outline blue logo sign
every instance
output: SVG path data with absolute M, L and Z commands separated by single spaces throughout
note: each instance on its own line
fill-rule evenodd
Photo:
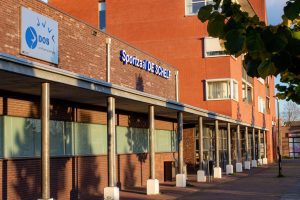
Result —
M 26 39 L 26 42 L 29 48 L 33 49 L 36 48 L 38 40 L 37 38 L 37 34 L 34 28 L 30 26 L 30 27 L 27 28 L 25 35 Z
M 53 63 L 58 64 L 58 22 L 24 7 L 22 7 L 21 12 L 21 54 L 35 58 Z

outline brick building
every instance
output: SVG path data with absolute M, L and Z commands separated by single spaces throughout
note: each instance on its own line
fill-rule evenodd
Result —
M 236 163 L 264 158 L 272 162 L 272 118 L 274 114 L 274 102 L 272 98 L 274 91 L 274 79 L 258 80 L 247 77 L 241 66 L 241 58 L 234 58 L 223 54 L 215 40 L 207 37 L 205 25 L 201 24 L 192 13 L 187 14 L 185 1 L 139 1 L 89 1 L 59 1 L 51 0 L 48 4 L 35 0 L 1 0 L 0 40 L 0 199 L 50 199 L 97 199 L 103 196 L 105 188 L 125 188 L 135 186 L 145 186 L 148 180 L 170 181 L 178 174 L 183 175 L 183 159 L 191 169 L 196 169 L 199 162 L 213 160 L 217 161 L 217 167 L 228 164 L 229 154 Z M 253 0 L 243 6 L 248 9 L 253 8 L 261 17 L 265 17 L 265 5 Z M 207 91 L 215 86 L 219 91 Z
M 282 140 L 281 138 L 282 146 L 282 155 L 283 157 L 292 158 L 300 158 L 300 121 L 294 121 L 296 122 L 292 122 L 289 126 L 281 126 L 280 129 Z
M 179 88 L 179 101 L 198 108 L 204 109 L 210 112 L 225 115 L 238 122 L 249 124 L 249 128 L 256 126 L 264 127 L 267 131 L 267 145 L 269 161 L 273 162 L 272 129 L 272 120 L 275 116 L 274 83 L 274 77 L 268 77 L 266 80 L 248 77 L 242 65 L 242 57 L 236 58 L 225 54 L 217 39 L 208 37 L 205 24 L 201 23 L 196 16 L 199 7 L 210 2 L 205 0 L 198 1 L 184 0 L 174 2 L 170 0 L 145 0 L 141 1 L 137 0 L 121 1 L 114 0 L 108 1 L 94 1 L 87 5 L 79 0 L 70 5 L 67 1 L 49 0 L 49 4 L 53 5 L 77 17 L 106 32 L 114 35 L 157 57 L 170 63 L 178 68 Z M 197 138 L 198 138 L 197 125 L 185 123 L 185 137 L 191 137 L 184 148 L 185 154 L 185 162 L 195 167 L 199 162 Z M 251 15 L 257 14 L 261 20 L 266 21 L 266 12 L 265 1 L 253 0 L 243 0 L 238 2 Z M 210 144 L 214 137 L 214 124 L 210 120 L 203 122 L 207 126 L 206 133 L 204 156 L 213 157 L 214 147 L 210 148 Z M 240 127 L 241 135 L 241 156 L 246 159 L 245 144 L 245 126 Z M 224 143 L 220 153 L 226 157 L 226 142 L 227 128 L 226 123 L 221 123 L 220 127 L 224 132 Z M 237 157 L 237 137 L 235 133 L 232 139 L 234 149 L 232 157 Z M 237 127 L 233 124 L 232 128 L 235 132 Z M 253 131 L 257 138 L 258 130 Z

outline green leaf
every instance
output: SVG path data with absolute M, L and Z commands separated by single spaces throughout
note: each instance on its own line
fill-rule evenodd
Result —
M 287 46 L 289 42 L 289 41 L 292 37 L 291 36 L 291 32 L 287 27 L 283 26 L 278 26 L 274 27 L 269 27 L 265 29 L 262 33 L 262 37 L 265 44 L 266 49 L 271 53 L 277 53 L 284 50 Z
M 234 30 L 234 29 L 228 32 L 227 33 L 225 37 L 226 42 L 224 43 L 225 45 L 226 50 L 231 54 L 238 54 L 242 52 L 245 46 L 245 42 L 246 38 L 244 34 L 243 35 L 243 30 L 237 29 L 239 30 Z
M 216 12 L 214 12 L 211 16 L 209 21 L 208 24 L 207 29 L 210 36 L 215 37 L 219 37 L 224 33 L 224 29 L 225 23 L 224 24 L 225 17 L 222 15 Z
M 274 75 L 276 73 L 276 69 L 273 63 L 269 60 L 266 60 L 262 62 L 261 63 L 257 69 L 258 72 L 260 77 L 262 77 L 264 80 L 267 76 L 271 75 Z
M 292 1 L 287 2 L 287 4 L 284 8 L 284 13 L 287 18 L 291 20 L 293 20 L 297 18 L 299 18 L 300 8 L 300 1 L 298 0 L 294 1 L 296 2 L 290 2 Z
M 293 37 L 294 38 L 298 40 L 300 40 L 300 31 L 293 31 L 292 35 Z
M 206 5 L 208 6 L 201 7 L 198 13 L 198 17 L 202 23 L 203 23 L 208 20 L 211 14 L 213 7 L 213 5 Z
M 247 74 L 252 77 L 258 77 L 259 75 L 257 71 L 257 69 L 261 62 L 262 61 L 258 59 L 254 59 L 248 54 L 246 54 L 244 61 L 244 65 L 246 66 Z
M 253 58 L 263 57 L 261 56 L 263 56 L 262 51 L 263 53 L 265 49 L 264 44 L 264 43 L 260 35 L 262 33 L 257 29 L 252 29 L 248 31 L 246 36 L 246 45 L 247 49 Z

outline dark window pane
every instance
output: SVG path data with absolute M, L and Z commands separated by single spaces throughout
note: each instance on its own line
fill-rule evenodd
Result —
M 193 8 L 192 12 L 195 13 L 197 13 L 201 7 L 205 6 L 205 2 L 199 2 L 197 3 L 193 3 Z
M 100 26 L 100 30 L 105 30 L 106 26 L 106 14 L 105 10 L 101 11 L 99 13 L 100 20 L 99 18 Z

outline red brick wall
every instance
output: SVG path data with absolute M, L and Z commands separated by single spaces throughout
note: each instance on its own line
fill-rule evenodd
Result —
M 195 163 L 196 154 L 195 150 L 196 152 L 195 144 L 196 146 L 195 139 L 195 128 L 186 128 L 188 129 L 184 129 L 183 134 L 183 152 L 184 162 L 188 165 L 194 165 Z
M 0 15 L 1 19 L 0 24 L 0 33 L 6 37 L 0 37 L 0 52 L 10 54 L 22 58 L 38 62 L 45 63 L 49 65 L 101 80 L 106 80 L 106 46 L 105 42 L 106 38 L 111 36 L 99 31 L 93 27 L 71 17 L 37 0 L 1 0 L 1 5 L 2 9 Z M 175 69 L 157 59 L 152 57 L 117 39 L 112 36 L 111 63 L 111 82 L 115 84 L 149 93 L 173 100 L 175 99 L 175 78 L 174 80 Z M 20 6 L 28 7 L 34 11 L 58 21 L 59 27 L 58 36 L 59 34 L 59 64 L 56 65 L 32 58 L 20 55 Z M 124 49 L 129 54 L 134 55 L 141 59 L 146 59 L 154 63 L 159 64 L 163 67 L 171 70 L 171 78 L 167 79 L 160 77 L 141 69 L 128 65 L 124 65 L 119 60 L 119 50 Z
M 66 200 L 77 194 L 78 198 L 90 200 L 93 199 L 99 199 L 103 192 L 103 188 L 107 186 L 107 158 L 104 154 L 99 156 L 61 157 L 55 157 L 51 158 L 51 198 Z M 40 196 L 40 160 L 35 158 L 33 159 L 18 159 L 0 160 L 0 199 L 22 199 L 27 200 L 38 199 Z M 145 186 L 149 175 L 149 154 L 124 154 L 117 156 L 117 182 L 122 189 L 132 186 Z M 52 103 L 51 118 L 57 120 L 75 121 L 89 123 L 101 123 L 106 124 L 106 114 L 103 108 L 97 108 L 86 105 L 76 105 L 71 102 L 64 102 L 53 100 Z M 34 96 L 26 96 L 0 91 L 0 115 L 9 115 L 14 116 L 39 118 L 39 98 Z M 129 125 L 134 127 L 145 128 L 148 126 L 147 121 L 147 115 L 118 111 L 117 118 L 117 125 L 125 126 Z M 164 180 L 164 161 L 174 161 L 173 153 L 156 153 L 156 178 L 163 182 Z M 156 124 L 159 129 L 173 130 L 176 125 L 174 122 L 157 119 Z
M 90 0 L 86 1 L 82 0 L 72 0 L 72 2 L 68 1 L 56 0 L 48 0 L 48 3 L 53 6 L 59 8 L 63 8 L 63 10 L 67 13 L 88 23 L 96 28 L 100 27 L 99 26 L 99 14 L 98 4 L 99 0 Z
M 102 196 L 104 187 L 106 187 L 108 182 L 107 177 L 107 156 L 89 156 L 87 157 L 77 157 L 55 158 L 51 158 L 50 168 L 51 172 L 50 176 L 51 180 L 51 197 L 58 200 L 75 199 L 84 199 L 88 200 L 97 199 Z M 14 160 L 0 160 L 0 175 L 1 179 L 0 184 L 0 199 L 15 199 L 30 200 L 40 198 L 41 193 L 40 192 L 40 159 L 16 159 Z M 117 181 L 118 185 L 122 187 L 122 189 L 132 186 L 145 186 L 146 182 L 149 177 L 149 155 L 127 154 L 129 155 L 118 155 L 117 158 L 117 167 L 116 165 Z M 173 161 L 173 157 L 171 153 L 156 153 L 156 177 L 160 182 L 164 181 L 163 161 Z
M 55 100 L 51 100 L 50 113 L 50 117 L 52 120 L 71 121 L 86 123 L 107 124 L 107 115 L 105 109 L 107 108 L 99 107 L 95 107 L 87 105 L 81 104 L 77 104 L 70 102 Z M 0 90 L 0 115 L 6 115 L 20 117 L 36 118 L 40 118 L 40 98 L 35 96 L 27 96 L 8 92 Z M 117 110 L 116 113 L 116 126 L 129 126 L 137 128 L 148 128 L 148 115 L 146 114 L 126 112 Z M 176 122 L 166 119 L 156 119 L 155 122 L 156 129 L 171 130 L 176 130 L 177 127 Z

